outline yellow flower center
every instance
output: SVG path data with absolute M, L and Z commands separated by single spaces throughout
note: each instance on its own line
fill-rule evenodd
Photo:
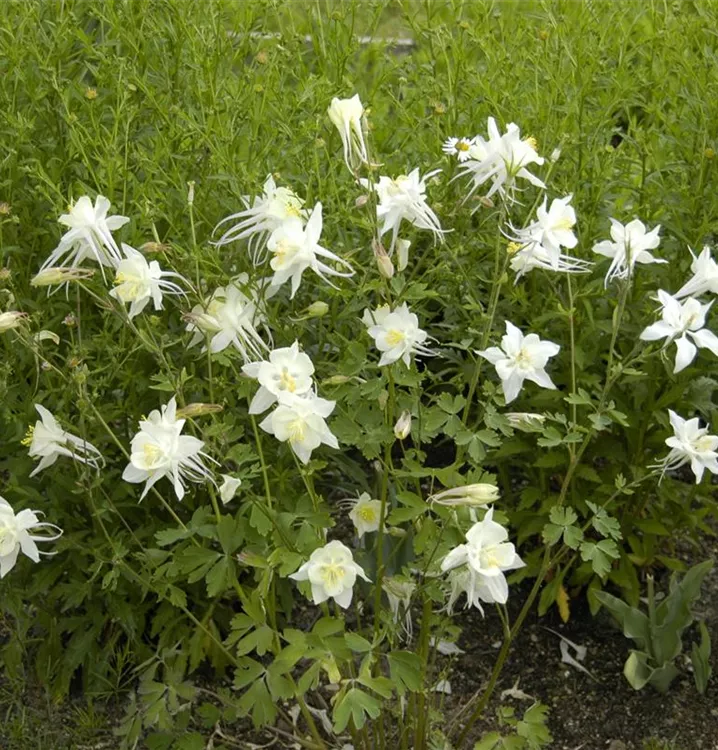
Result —
M 303 420 L 297 419 L 288 424 L 287 428 L 290 442 L 296 442 L 301 443 L 305 440 L 306 430 L 306 426 Z
M 279 382 L 279 386 L 280 390 L 285 390 L 294 393 L 296 389 L 296 382 L 293 376 L 288 372 L 287 368 L 283 368 L 280 377 Z
M 706 435 L 698 439 L 695 444 L 695 450 L 699 452 L 706 452 L 711 450 L 712 443 L 711 436 Z
M 298 205 L 289 202 L 286 206 L 285 211 L 288 216 L 296 217 L 300 217 L 300 209 Z
M 456 145 L 456 150 L 458 151 L 465 152 L 469 151 L 470 147 L 470 143 L 463 141 L 459 141 Z
M 326 588 L 335 589 L 340 585 L 346 574 L 346 569 L 341 563 L 333 562 L 320 565 L 319 574 Z
M 156 463 L 162 458 L 163 454 L 162 450 L 157 446 L 150 443 L 146 443 L 143 448 L 143 454 L 146 464 L 151 466 Z
M 29 426 L 25 436 L 21 441 L 22 446 L 30 446 L 34 438 L 34 432 L 35 428 L 34 425 Z
M 536 151 L 538 150 L 538 144 L 536 138 L 532 136 L 530 136 L 526 138 L 525 137 L 524 142 Z
M 575 221 L 574 221 L 567 217 L 565 217 L 556 222 L 553 229 L 560 230 L 566 230 L 571 229 L 575 225 Z
M 402 343 L 405 339 L 405 334 L 403 331 L 396 329 L 392 329 L 388 331 L 386 338 L 388 344 L 393 347 L 398 345 Z
M 515 357 L 515 363 L 519 368 L 524 369 L 531 369 L 532 365 L 531 357 L 529 353 L 523 348 L 521 348 Z
M 517 253 L 521 248 L 521 244 L 513 241 L 508 243 L 506 250 L 508 255 L 513 255 Z
M 374 523 L 377 519 L 375 510 L 369 505 L 365 505 L 365 506 L 358 508 L 358 515 L 361 520 L 369 523 Z

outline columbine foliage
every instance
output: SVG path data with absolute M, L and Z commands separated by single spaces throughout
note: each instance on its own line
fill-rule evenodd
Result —
M 129 703 L 121 741 L 131 748 L 145 731 L 181 749 L 194 727 L 198 669 L 233 680 L 198 711 L 211 728 L 249 717 L 257 727 L 279 720 L 316 746 L 468 746 L 521 623 L 535 607 L 570 617 L 570 591 L 597 610 L 604 585 L 637 606 L 643 573 L 682 568 L 671 539 L 704 531 L 716 507 L 707 482 L 716 469 L 714 346 L 707 308 L 717 290 L 712 231 L 718 210 L 711 128 L 718 117 L 716 99 L 707 95 L 716 11 L 674 5 L 651 12 L 638 5 L 624 49 L 622 9 L 607 4 L 589 16 L 576 3 L 560 7 L 470 3 L 405 16 L 418 48 L 388 61 L 380 44 L 362 45 L 348 22 L 359 6 L 344 3 L 332 14 L 255 2 L 197 4 L 178 2 L 146 13 L 140 4 L 76 2 L 0 5 L 0 24 L 16 41 L 1 64 L 3 159 L 0 212 L 3 460 L 0 603 L 12 630 L 1 656 L 11 679 L 34 673 L 57 699 L 77 680 L 89 695 L 122 695 Z M 457 638 L 465 605 L 501 620 L 504 635 L 489 688 L 458 717 L 444 705 L 451 678 L 445 643 Z M 502 733 L 487 734 L 479 747 L 540 747 L 549 743 L 545 708 L 537 704 L 519 720 L 503 706 Z M 361 3 L 367 34 L 381 27 L 384 4 Z M 22 445 L 39 403 L 42 419 Z M 579 40 L 592 55 L 565 54 Z M 538 94 L 561 90 L 561 107 Z

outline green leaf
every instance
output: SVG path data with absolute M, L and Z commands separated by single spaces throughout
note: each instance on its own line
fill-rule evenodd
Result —
M 404 695 L 407 690 L 411 692 L 418 692 L 421 688 L 421 660 L 417 654 L 407 651 L 392 651 L 387 654 L 389 665 L 391 678 L 396 688 L 397 692 L 400 696 Z
M 256 728 L 273 724 L 276 718 L 277 713 L 277 709 L 264 680 L 256 680 L 240 698 L 238 702 L 238 707 L 242 715 L 251 714 L 253 724 Z
M 606 592 L 596 590 L 593 595 L 601 604 L 607 608 L 618 621 L 622 628 L 625 636 L 634 640 L 640 649 L 648 649 L 650 641 L 650 630 L 648 617 L 638 609 L 630 606 L 616 597 Z
M 700 644 L 693 643 L 691 653 L 691 661 L 693 668 L 696 687 L 701 694 L 705 694 L 712 671 L 710 662 L 711 650 L 711 645 L 710 634 L 704 622 L 702 620 L 699 624 L 701 639 Z
M 368 640 L 357 634 L 352 632 L 350 632 L 345 634 L 345 641 L 351 650 L 360 653 L 365 653 L 371 651 L 372 646 Z
M 606 510 L 595 504 L 587 500 L 587 505 L 594 514 L 591 520 L 592 525 L 597 532 L 603 536 L 616 540 L 621 539 L 620 525 L 618 521 L 607 513 Z
M 604 539 L 597 543 L 586 541 L 582 542 L 580 548 L 581 558 L 586 562 L 590 561 L 594 572 L 602 578 L 606 576 L 611 568 L 611 559 L 617 559 L 619 556 L 619 551 L 614 541 L 609 539 Z
M 475 743 L 473 750 L 494 750 L 502 739 L 500 732 L 491 732 L 491 733 L 484 735 L 479 741 Z
M 234 575 L 234 563 L 232 559 L 225 556 L 220 559 L 208 573 L 205 578 L 207 590 L 207 595 L 212 598 L 224 593 L 227 589 L 231 587 L 231 580 Z
M 526 740 L 528 747 L 532 750 L 536 750 L 550 744 L 553 739 L 547 726 L 548 716 L 548 707 L 539 703 L 534 703 L 524 714 L 522 720 L 517 723 L 516 730 L 518 735 Z
M 335 734 L 345 730 L 351 719 L 355 729 L 360 729 L 364 726 L 367 716 L 374 720 L 381 714 L 381 704 L 375 698 L 358 688 L 351 688 L 335 705 L 333 713 Z

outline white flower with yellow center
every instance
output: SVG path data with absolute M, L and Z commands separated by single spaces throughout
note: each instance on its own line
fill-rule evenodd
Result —
M 365 533 L 370 532 L 375 532 L 379 529 L 381 514 L 381 501 L 372 498 L 369 494 L 365 492 L 360 495 L 358 499 L 354 500 L 352 506 L 349 516 L 357 532 L 358 537 L 362 538 Z
M 245 374 L 258 380 L 261 386 L 255 395 L 249 407 L 249 414 L 258 414 L 263 412 L 277 401 L 279 397 L 286 393 L 302 396 L 307 394 L 311 391 L 313 384 L 314 365 L 308 355 L 299 351 L 299 345 L 296 340 L 292 346 L 273 350 L 269 355 L 268 361 L 255 362 L 244 365 L 242 369 Z
M 501 347 L 492 347 L 475 353 L 494 365 L 501 381 L 506 403 L 513 401 L 518 395 L 526 378 L 544 388 L 555 389 L 556 387 L 544 369 L 549 359 L 560 352 L 560 346 L 550 341 L 542 341 L 537 335 L 532 333 L 525 336 L 518 328 L 506 320 L 506 335 L 502 337 Z
M 669 418 L 675 434 L 665 440 L 666 445 L 671 449 L 667 457 L 658 465 L 664 472 L 676 469 L 690 462 L 690 467 L 696 478 L 696 485 L 700 482 L 706 469 L 713 474 L 718 474 L 718 436 L 708 434 L 708 427 L 700 428 L 699 418 L 684 419 L 673 411 L 669 409 Z
M 401 175 L 393 179 L 386 176 L 381 176 L 378 183 L 371 183 L 365 179 L 360 179 L 360 184 L 367 189 L 373 189 L 378 196 L 377 219 L 381 222 L 380 237 L 390 231 L 392 235 L 389 251 L 390 256 L 396 245 L 401 222 L 405 220 L 418 228 L 431 231 L 436 239 L 443 241 L 444 232 L 436 215 L 426 202 L 426 181 L 442 171 L 438 169 L 428 173 L 422 178 L 417 167 L 407 175 Z
M 368 161 L 367 148 L 364 139 L 362 128 L 362 118 L 365 110 L 357 93 L 348 99 L 333 98 L 327 112 L 328 116 L 339 132 L 342 141 L 344 160 L 348 168 L 353 172 L 363 163 Z
M 677 349 L 673 373 L 677 373 L 686 368 L 695 358 L 698 348 L 706 348 L 718 357 L 718 337 L 705 327 L 705 316 L 713 303 L 703 304 L 691 297 L 681 303 L 662 289 L 656 293 L 662 306 L 662 320 L 647 327 L 640 335 L 640 340 L 651 341 L 667 338 L 666 346 L 675 341 Z
M 139 422 L 139 432 L 132 438 L 130 462 L 123 472 L 122 479 L 131 483 L 146 482 L 140 498 L 141 501 L 153 485 L 165 476 L 171 479 L 177 497 L 181 501 L 185 493 L 185 481 L 199 483 L 212 480 L 212 474 L 203 463 L 202 458 L 210 458 L 201 451 L 205 443 L 195 437 L 181 434 L 186 419 L 176 419 L 176 401 L 174 397 L 160 410 L 153 410 L 145 420 Z
M 98 470 L 102 458 L 100 452 L 90 443 L 83 439 L 63 430 L 51 412 L 41 405 L 35 403 L 35 408 L 41 418 L 29 430 L 27 436 L 21 443 L 29 447 L 28 453 L 30 457 L 42 459 L 30 475 L 31 478 L 49 466 L 53 465 L 60 456 L 65 456 Z
M 299 287 L 304 272 L 308 267 L 334 288 L 327 276 L 348 277 L 354 273 L 349 263 L 318 244 L 321 236 L 323 224 L 321 203 L 317 202 L 305 226 L 299 219 L 289 219 L 272 233 L 267 244 L 268 249 L 272 255 L 270 265 L 274 273 L 271 283 L 273 287 L 279 287 L 291 278 L 291 289 L 290 298 L 294 297 Z M 347 269 L 346 271 L 339 271 L 318 259 L 325 258 Z
M 508 584 L 504 575 L 505 571 L 522 568 L 525 564 L 517 554 L 514 545 L 507 541 L 508 533 L 504 527 L 493 521 L 493 508 L 490 508 L 482 521 L 475 523 L 466 534 L 466 543 L 459 546 L 449 552 L 441 563 L 441 571 L 446 572 L 466 565 L 469 574 L 462 583 L 470 604 L 478 606 L 478 601 L 490 603 L 506 603 L 508 599 Z
M 718 263 L 711 256 L 711 251 L 709 247 L 705 246 L 697 258 L 689 247 L 693 260 L 691 267 L 691 271 L 695 275 L 673 296 L 678 299 L 688 296 L 697 296 L 709 292 L 713 294 L 718 294 Z
M 303 222 L 306 217 L 303 200 L 291 189 L 277 186 L 273 177 L 269 175 L 264 183 L 262 197 L 255 197 L 251 206 L 249 196 L 243 196 L 242 200 L 245 206 L 245 210 L 233 214 L 220 221 L 215 230 L 227 222 L 236 221 L 234 225 L 227 229 L 215 245 L 222 246 L 241 239 L 249 239 L 249 250 L 255 266 L 262 262 L 266 245 L 270 234 L 288 220 L 293 219 Z
M 459 162 L 461 163 L 471 158 L 471 150 L 473 139 L 463 137 L 461 138 L 451 137 L 446 140 L 442 146 L 443 153 L 456 157 Z
M 412 354 L 427 356 L 433 356 L 435 353 L 423 344 L 428 338 L 427 333 L 418 326 L 418 317 L 410 311 L 406 302 L 392 310 L 388 305 L 381 306 L 375 310 L 365 310 L 362 320 L 367 327 L 368 333 L 375 341 L 376 346 L 382 354 L 378 366 L 384 366 L 402 359 L 408 368 Z
M 111 203 L 105 196 L 97 195 L 94 206 L 89 197 L 83 196 L 71 207 L 68 214 L 61 215 L 57 222 L 69 228 L 41 268 L 43 270 L 59 266 L 70 267 L 78 267 L 87 257 L 96 261 L 102 266 L 115 267 L 123 258 L 111 232 L 120 228 L 130 221 L 127 216 L 107 216 Z
M 334 410 L 335 402 L 318 397 L 311 393 L 304 396 L 299 396 L 285 391 L 279 398 L 279 404 L 259 425 L 263 430 L 272 435 L 281 442 L 289 442 L 291 448 L 304 465 L 310 460 L 312 451 L 324 444 L 336 449 L 339 447 L 337 439 L 327 425 L 325 420 Z
M 649 251 L 656 248 L 660 245 L 660 224 L 648 233 L 644 224 L 640 220 L 636 219 L 624 225 L 611 217 L 611 240 L 605 240 L 594 245 L 593 252 L 612 259 L 605 278 L 604 286 L 608 285 L 614 278 L 623 279 L 629 279 L 633 273 L 634 265 L 639 264 L 668 263 L 663 259 L 657 259 Z
M 332 598 L 341 608 L 346 609 L 351 603 L 353 595 L 353 589 L 357 576 L 369 582 L 364 570 L 354 561 L 351 550 L 340 541 L 334 540 L 322 547 L 313 551 L 309 560 L 302 565 L 296 572 L 288 577 L 298 581 L 310 581 L 312 598 L 316 606 Z
M 122 248 L 125 258 L 118 264 L 114 281 L 115 287 L 109 294 L 125 304 L 130 303 L 130 308 L 128 314 L 130 319 L 142 312 L 151 299 L 155 310 L 161 310 L 163 294 L 185 295 L 183 289 L 174 282 L 167 280 L 169 276 L 181 279 L 187 283 L 183 277 L 173 272 L 163 271 L 156 260 L 148 262 L 142 253 L 128 245 L 123 243 Z
M 4 498 L 0 497 L 0 578 L 4 577 L 15 565 L 20 551 L 34 562 L 39 562 L 41 554 L 52 554 L 38 550 L 37 542 L 48 542 L 57 540 L 63 533 L 61 529 L 53 524 L 39 521 L 38 516 L 39 511 L 25 509 L 16 514 L 11 506 Z M 37 534 L 31 532 L 49 530 L 56 533 L 49 535 L 45 533 Z

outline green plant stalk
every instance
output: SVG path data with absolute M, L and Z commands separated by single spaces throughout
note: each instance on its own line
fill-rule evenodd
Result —
M 574 300 L 571 273 L 566 273 L 569 304 L 569 325 L 570 347 L 571 388 L 572 395 L 575 395 L 577 390 L 576 365 L 576 358 L 574 308 Z M 573 428 L 577 423 L 577 406 L 574 402 L 571 406 L 571 422 Z M 569 443 L 569 452 L 572 458 L 575 451 L 574 443 Z
M 427 718 L 426 701 L 426 689 L 425 682 L 427 675 L 431 620 L 432 612 L 431 600 L 428 596 L 424 596 L 419 643 L 419 657 L 422 665 L 421 690 L 417 697 L 416 704 L 416 727 L 414 745 L 414 750 L 423 750 L 426 746 L 426 722 Z

